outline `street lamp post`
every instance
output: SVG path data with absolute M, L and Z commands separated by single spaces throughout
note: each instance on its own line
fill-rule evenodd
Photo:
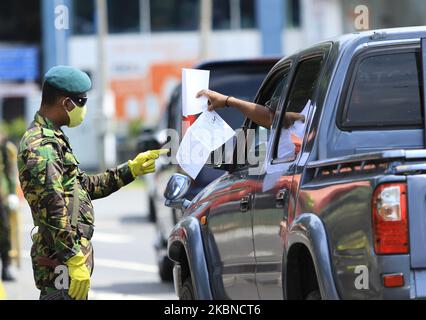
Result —
M 98 144 L 100 159 L 100 170 L 106 170 L 105 152 L 105 134 L 108 126 L 106 122 L 107 120 L 104 114 L 105 98 L 107 91 L 107 70 L 106 55 L 105 42 L 108 32 L 107 2 L 106 0 L 96 0 L 97 16 L 97 56 L 98 60 L 97 71 L 97 82 L 98 102 L 99 106 L 97 110 L 97 119 L 101 125 L 95 127 L 98 129 Z
M 200 15 L 200 59 L 205 60 L 209 58 L 210 52 L 209 48 L 210 42 L 210 38 L 212 27 L 212 0 L 201 0 Z

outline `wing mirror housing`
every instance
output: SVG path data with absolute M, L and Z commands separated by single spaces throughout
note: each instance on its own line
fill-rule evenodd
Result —
M 138 153 L 139 152 L 143 152 L 149 150 L 154 150 L 159 149 L 161 148 L 161 144 L 157 139 L 155 136 L 155 132 L 152 130 L 147 129 L 138 137 L 137 146 Z
M 188 191 L 191 184 L 191 179 L 187 176 L 179 173 L 175 173 L 169 180 L 166 189 L 164 193 L 165 201 L 165 206 L 177 209 L 184 210 L 189 207 L 190 201 L 184 198 Z

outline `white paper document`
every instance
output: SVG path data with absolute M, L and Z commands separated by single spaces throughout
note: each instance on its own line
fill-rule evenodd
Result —
M 308 100 L 308 101 L 304 108 L 300 114 L 305 116 L 305 121 L 296 121 L 290 129 L 291 133 L 295 135 L 301 139 L 303 139 L 304 134 L 308 119 L 307 120 L 308 115 L 308 112 L 311 104 L 311 100 Z
M 192 133 L 191 126 L 186 132 L 185 136 L 182 140 L 176 155 L 176 159 L 181 168 L 194 180 L 198 175 L 201 170 L 206 163 L 211 153 L 204 145 L 200 140 L 195 137 Z
M 208 90 L 209 86 L 209 81 L 210 71 L 206 70 L 190 69 L 182 69 L 182 108 L 183 116 L 193 115 L 198 114 L 206 110 L 208 106 L 208 101 L 206 97 L 196 98 L 197 93 L 203 90 Z
M 191 178 L 195 179 L 209 158 L 211 153 L 220 147 L 235 135 L 235 131 L 214 111 L 204 111 L 198 118 L 192 126 L 187 131 L 181 143 L 176 156 L 177 161 L 181 167 Z
M 217 149 L 224 144 L 235 135 L 235 131 L 214 111 L 204 111 L 198 118 L 191 127 L 192 134 L 199 139 L 201 143 L 203 143 L 206 148 L 212 152 Z

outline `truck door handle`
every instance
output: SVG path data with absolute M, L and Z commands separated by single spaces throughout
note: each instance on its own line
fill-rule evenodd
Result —
M 243 196 L 245 197 L 241 198 L 240 203 L 240 211 L 243 212 L 247 212 L 249 210 L 250 206 L 250 196 Z
M 276 207 L 279 208 L 284 208 L 285 202 L 287 201 L 288 191 L 287 189 L 282 189 L 277 193 L 276 198 Z

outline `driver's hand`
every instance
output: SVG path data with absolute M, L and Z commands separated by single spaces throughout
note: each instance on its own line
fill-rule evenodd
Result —
M 228 96 L 219 93 L 211 90 L 202 90 L 197 94 L 196 98 L 205 97 L 208 99 L 208 111 L 212 111 L 216 109 L 222 108 L 226 106 L 226 101 L 228 97 Z
M 286 130 L 287 129 L 293 125 L 297 121 L 302 121 L 304 124 L 305 120 L 305 116 L 301 114 L 292 112 L 286 112 L 283 124 L 283 126 Z

